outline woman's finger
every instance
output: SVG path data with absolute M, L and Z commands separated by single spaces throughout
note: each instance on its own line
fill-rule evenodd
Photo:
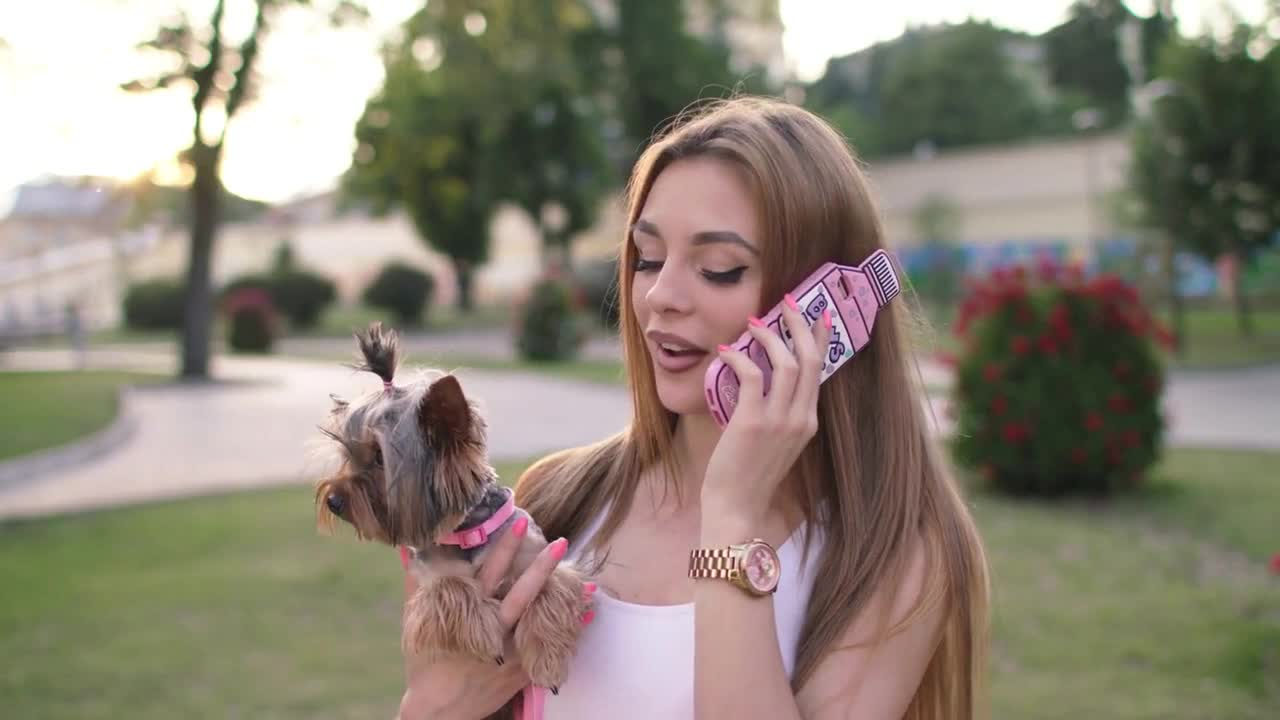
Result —
M 751 414 L 760 413 L 763 403 L 763 372 L 744 352 L 722 344 L 719 348 L 719 356 L 728 367 L 733 370 L 739 381 L 738 397 L 734 413 L 735 418 L 741 411 Z
M 813 329 L 790 294 L 786 294 L 781 318 L 791 337 L 792 352 L 798 365 L 797 384 L 794 400 L 805 401 L 810 395 L 807 391 L 810 385 L 816 384 L 821 367 L 821 351 Z
M 486 555 L 480 570 L 477 575 L 477 579 L 486 595 L 494 595 L 503 579 L 508 575 L 513 560 L 527 533 L 529 519 L 526 514 L 514 521 L 509 532 L 503 533 Z
M 510 631 L 543 587 L 561 559 L 564 557 L 568 543 L 565 538 L 561 538 L 546 546 L 516 581 L 502 601 L 499 612 L 500 619 L 506 629 Z
M 821 376 L 828 359 L 832 329 L 831 310 L 827 307 L 813 324 L 810 334 L 813 339 L 815 357 L 806 363 L 810 366 L 802 373 L 801 386 L 797 393 L 799 406 L 806 415 L 812 414 L 816 417 L 817 400 L 820 392 Z
M 799 370 L 796 359 L 780 335 L 757 319 L 752 317 L 748 331 L 765 350 L 771 367 L 771 374 L 766 391 L 765 408 L 782 412 L 791 401 L 795 391 L 796 378 Z

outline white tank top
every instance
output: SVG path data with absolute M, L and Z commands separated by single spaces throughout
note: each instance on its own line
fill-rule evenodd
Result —
M 602 588 L 595 593 L 593 622 L 584 629 L 565 685 L 559 689 L 559 696 L 545 693 L 544 720 L 597 720 L 603 716 L 615 720 L 692 720 L 694 716 L 694 603 L 660 606 L 628 603 L 608 596 Z M 821 537 L 816 535 L 805 567 L 800 565 L 806 528 L 803 524 L 778 550 L 782 571 L 779 586 L 773 597 L 776 630 L 787 678 L 792 676 L 797 645 L 821 550 Z M 599 516 L 573 545 L 582 548 L 604 519 Z M 572 550 L 569 559 L 578 558 Z

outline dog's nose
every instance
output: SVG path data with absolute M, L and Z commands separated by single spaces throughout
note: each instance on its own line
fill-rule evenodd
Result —
M 335 515 L 341 516 L 345 508 L 345 501 L 343 497 L 337 494 L 329 494 L 326 498 L 326 503 L 330 511 Z

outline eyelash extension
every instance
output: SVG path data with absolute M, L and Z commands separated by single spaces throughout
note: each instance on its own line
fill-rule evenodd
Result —
M 720 272 L 703 270 L 701 273 L 705 279 L 716 284 L 729 285 L 738 282 L 747 268 L 744 265 L 730 270 Z M 642 259 L 636 259 L 633 269 L 637 272 L 643 272 L 660 269 L 662 265 L 662 261 L 650 261 Z
M 707 271 L 702 271 L 703 276 L 708 280 L 714 283 L 726 285 L 736 283 L 741 277 L 747 268 L 744 266 L 721 272 Z

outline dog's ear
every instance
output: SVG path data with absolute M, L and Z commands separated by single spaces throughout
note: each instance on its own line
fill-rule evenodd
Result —
M 456 377 L 452 375 L 444 375 L 429 387 L 418 407 L 418 420 L 420 429 L 430 443 L 438 447 L 453 445 L 464 441 L 469 437 L 472 421 L 472 411 L 468 402 Z

